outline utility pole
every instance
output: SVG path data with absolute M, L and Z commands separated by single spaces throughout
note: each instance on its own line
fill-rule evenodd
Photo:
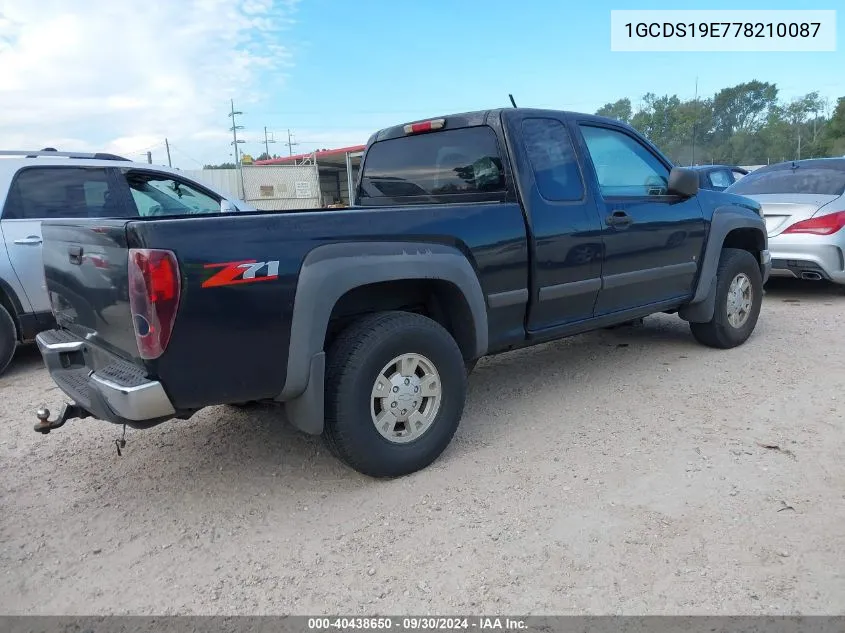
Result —
M 231 108 L 229 116 L 232 118 L 232 126 L 230 129 L 233 134 L 233 140 L 231 144 L 234 148 L 235 165 L 240 177 L 240 195 L 241 199 L 246 200 L 246 195 L 244 181 L 243 169 L 239 156 L 238 143 L 244 143 L 244 141 L 237 138 L 237 130 L 243 129 L 243 126 L 237 125 L 236 116 L 244 114 L 240 111 L 236 111 L 234 107 L 233 98 L 230 101 Z
M 236 120 L 236 115 L 241 115 L 244 113 L 235 110 L 233 100 L 230 100 L 231 106 L 231 110 L 229 116 L 232 120 L 232 126 L 230 130 L 233 134 L 233 140 L 231 144 L 234 148 L 235 163 L 239 166 L 240 162 L 238 146 L 239 143 L 244 143 L 244 141 L 237 138 L 237 130 L 243 129 L 243 125 L 237 125 Z
M 270 156 L 269 151 L 269 143 L 276 143 L 275 139 L 271 138 L 268 138 L 267 128 L 265 125 L 264 130 L 264 135 L 265 153 L 269 159 Z
M 171 157 L 169 143 L 167 138 L 165 138 L 166 152 L 167 152 L 168 166 L 172 167 Z
M 146 152 L 147 156 L 147 160 L 148 164 L 152 164 L 152 160 L 151 151 L 148 151 Z
M 290 131 L 288 128 L 287 132 L 288 136 L 288 142 L 284 145 L 287 145 L 289 149 L 289 156 L 293 156 L 292 150 L 293 145 L 298 145 L 298 143 L 294 141 L 292 141 L 292 136 Z

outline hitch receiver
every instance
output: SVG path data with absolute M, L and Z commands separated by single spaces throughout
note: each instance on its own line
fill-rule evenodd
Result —
M 76 418 L 81 419 L 92 416 L 89 412 L 81 407 L 73 403 L 65 403 L 57 418 L 53 420 L 49 420 L 50 412 L 47 408 L 42 406 L 37 410 L 36 415 L 39 421 L 34 427 L 34 431 L 44 434 L 48 434 L 52 430 L 56 429 L 64 425 L 68 420 Z

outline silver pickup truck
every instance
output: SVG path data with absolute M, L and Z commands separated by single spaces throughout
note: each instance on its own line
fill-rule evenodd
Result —
M 0 308 L 0 375 L 5 370 L 14 355 L 18 343 L 30 341 L 41 331 L 55 326 L 44 280 L 41 225 L 42 220 L 104 217 L 138 217 L 249 211 L 255 209 L 232 196 L 185 177 L 177 170 L 145 163 L 135 163 L 118 156 L 102 153 L 78 153 L 44 150 L 40 151 L 0 151 Z

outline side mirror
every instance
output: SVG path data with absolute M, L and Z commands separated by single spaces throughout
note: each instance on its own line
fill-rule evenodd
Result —
M 237 207 L 229 200 L 224 198 L 220 203 L 220 213 L 233 213 L 238 211 Z
M 673 167 L 669 176 L 668 187 L 669 193 L 686 197 L 691 197 L 696 195 L 699 190 L 699 176 L 697 172 L 693 170 L 680 167 Z

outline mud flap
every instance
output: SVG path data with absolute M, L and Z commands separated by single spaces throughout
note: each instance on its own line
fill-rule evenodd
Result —
M 326 355 L 324 351 L 312 356 L 310 366 L 308 383 L 304 392 L 296 398 L 285 402 L 285 408 L 288 420 L 295 428 L 308 434 L 317 435 L 322 433 L 324 424 L 325 364 Z
M 715 277 L 711 280 L 710 288 L 703 300 L 699 302 L 682 306 L 678 311 L 679 317 L 689 322 L 698 323 L 708 323 L 713 317 L 715 308 L 716 288 L 716 280 Z

